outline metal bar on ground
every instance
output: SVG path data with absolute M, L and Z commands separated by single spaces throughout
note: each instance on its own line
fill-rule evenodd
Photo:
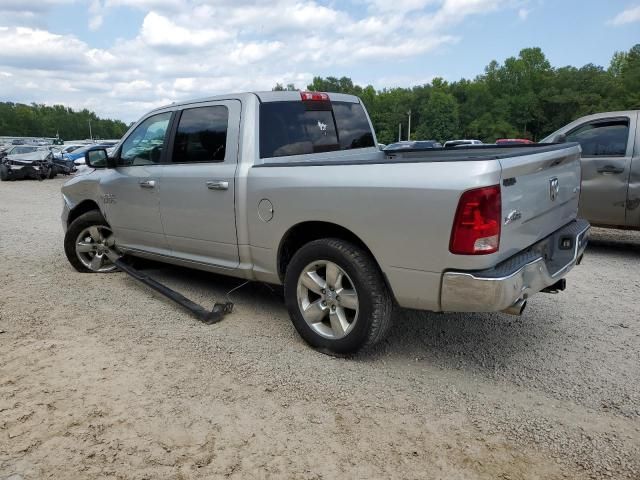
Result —
M 181 294 L 160 283 L 142 272 L 129 265 L 121 257 L 114 261 L 115 265 L 121 270 L 137 280 L 153 289 L 191 312 L 197 318 L 204 323 L 210 325 L 218 322 L 223 319 L 225 315 L 232 312 L 234 304 L 232 302 L 220 303 L 215 303 L 211 312 Z

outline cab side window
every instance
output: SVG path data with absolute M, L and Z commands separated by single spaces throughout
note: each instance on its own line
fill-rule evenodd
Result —
M 340 146 L 330 102 L 321 102 L 283 101 L 279 102 L 268 102 L 260 104 L 260 157 L 265 158 L 326 152 L 340 150 Z
M 120 155 L 118 159 L 118 166 L 131 166 L 157 164 L 160 163 L 161 155 L 169 123 L 171 116 L 171 112 L 166 112 L 149 117 L 141 123 L 123 143 Z
M 625 156 L 626 152 L 629 133 L 629 119 L 610 119 L 608 120 L 598 121 L 582 125 L 566 135 L 567 141 L 574 142 L 579 142 L 582 148 L 582 157 L 611 156 Z
M 228 110 L 226 106 L 219 105 L 188 109 L 183 111 L 179 121 L 175 138 L 172 159 L 172 163 L 194 163 L 221 162 L 225 161 L 228 120 Z

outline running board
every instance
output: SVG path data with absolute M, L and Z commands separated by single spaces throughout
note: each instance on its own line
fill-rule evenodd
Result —
M 114 262 L 118 268 L 132 277 L 163 295 L 188 310 L 199 320 L 208 325 L 216 323 L 222 320 L 225 315 L 232 312 L 234 305 L 232 302 L 220 303 L 215 303 L 211 312 L 177 292 L 162 284 L 140 271 L 127 264 L 122 257 L 118 257 Z

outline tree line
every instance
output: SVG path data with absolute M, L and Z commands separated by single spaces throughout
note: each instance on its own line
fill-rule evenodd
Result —
M 0 102 L 0 135 L 22 137 L 59 137 L 66 140 L 89 138 L 91 133 L 94 138 L 111 139 L 120 138 L 127 130 L 127 125 L 120 120 L 104 119 L 99 118 L 95 113 L 85 109 L 77 111 L 62 105 L 48 106 L 34 103 L 30 105 L 7 102 Z
M 340 92 L 358 95 L 366 106 L 376 131 L 379 142 L 390 143 L 398 140 L 399 124 L 402 130 L 402 139 L 406 139 L 410 110 L 411 114 L 411 139 L 444 141 L 457 138 L 472 138 L 491 143 L 498 138 L 526 138 L 537 141 L 578 117 L 597 112 L 632 109 L 640 109 L 640 43 L 625 52 L 615 52 L 607 69 L 590 63 L 579 68 L 571 66 L 553 68 L 540 48 L 529 48 L 521 50 L 518 56 L 508 58 L 501 64 L 494 60 L 487 65 L 483 73 L 472 80 L 464 79 L 450 83 L 441 78 L 435 78 L 430 83 L 409 88 L 397 88 L 377 90 L 371 85 L 364 87 L 355 85 L 349 77 L 315 77 L 307 89 L 314 91 Z M 278 85 L 273 90 L 295 90 L 295 85 Z

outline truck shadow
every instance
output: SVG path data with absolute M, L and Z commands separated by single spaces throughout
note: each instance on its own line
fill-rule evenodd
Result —
M 426 361 L 448 367 L 461 368 L 475 367 L 493 369 L 511 363 L 511 357 L 521 355 L 524 350 L 536 349 L 535 341 L 553 335 L 545 329 L 552 322 L 540 322 L 538 318 L 527 319 L 528 315 L 536 317 L 536 313 L 532 311 L 526 312 L 524 317 L 515 317 L 504 314 L 442 314 L 401 309 L 394 311 L 394 324 L 389 339 L 379 346 L 351 357 L 356 362 L 402 361 L 413 360 Z M 244 280 L 144 260 L 143 265 L 135 265 L 157 280 L 178 291 L 206 308 L 211 308 L 214 301 L 222 302 L 230 298 L 236 305 L 236 312 L 241 315 L 251 312 L 251 319 L 242 321 L 261 322 L 267 318 L 274 333 L 274 341 L 289 342 L 293 339 L 304 349 L 303 343 L 293 328 L 288 316 L 280 288 L 254 282 L 244 284 Z M 222 321 L 234 323 L 234 312 Z M 165 299 L 168 305 L 176 309 L 182 308 Z M 229 294 L 235 287 L 241 287 Z M 147 289 L 142 284 L 139 289 Z M 165 298 L 158 295 L 161 302 Z
M 631 256 L 636 257 L 640 255 L 640 231 L 633 231 L 596 228 L 594 227 L 591 232 L 591 235 L 587 249 L 587 254 L 592 253 L 597 253 L 606 254 L 615 253 L 623 254 L 627 253 Z
M 575 317 L 570 305 L 541 294 L 531 301 L 521 318 L 501 313 L 438 313 L 396 309 L 391 334 L 381 345 L 353 356 L 350 360 L 359 364 L 414 364 L 418 369 L 428 366 L 451 371 L 458 370 L 491 378 L 509 378 L 515 381 L 522 381 L 521 375 L 528 375 L 532 368 L 566 377 L 573 371 L 571 353 L 582 355 L 581 345 L 576 344 L 575 329 L 583 320 Z M 234 301 L 235 311 L 222 321 L 228 333 L 242 341 L 242 332 L 254 330 L 257 324 L 269 323 L 269 341 L 281 344 L 275 348 L 293 348 L 303 353 L 308 349 L 291 324 L 280 289 L 257 282 L 250 282 L 245 284 L 244 280 L 159 263 L 144 261 L 140 268 L 157 280 L 178 291 L 206 308 L 211 308 L 214 302 Z M 634 256 L 640 254 L 640 244 L 623 242 L 623 251 Z M 596 244 L 595 249 L 618 252 L 619 242 L 613 246 Z M 165 299 L 168 308 L 182 311 L 181 307 Z M 136 287 L 143 290 L 148 288 L 137 283 Z M 132 286 L 138 282 L 131 278 Z
M 636 257 L 640 256 L 640 241 L 636 242 L 632 241 L 615 241 L 604 239 L 591 239 L 586 251 L 587 254 L 591 253 L 608 254 L 628 254 L 629 256 Z
M 394 358 L 404 361 L 426 362 L 448 368 L 464 369 L 471 368 L 494 370 L 507 367 L 526 350 L 528 355 L 537 350 L 552 336 L 547 321 L 540 322 L 535 312 L 527 310 L 522 318 L 500 313 L 438 313 L 406 310 L 400 309 L 395 314 L 392 333 L 386 343 L 371 355 L 372 360 L 382 356 Z

